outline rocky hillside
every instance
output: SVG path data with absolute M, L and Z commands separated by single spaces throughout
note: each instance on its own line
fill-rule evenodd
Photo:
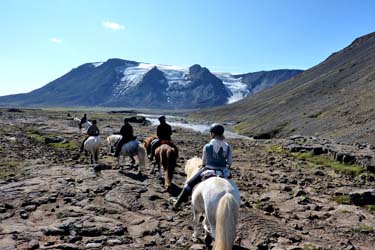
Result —
M 285 82 L 225 107 L 212 109 L 194 115 L 216 121 L 218 116 L 223 121 L 238 123 L 233 127 L 244 134 L 262 138 L 281 137 L 292 134 L 314 135 L 329 138 L 335 138 L 340 141 L 351 142 L 368 142 L 375 144 L 375 32 L 357 39 L 347 47 L 340 51 L 329 56 L 325 61 Z
M 174 127 L 173 140 L 179 148 L 178 166 L 173 177 L 174 184 L 169 192 L 164 189 L 163 180 L 150 173 L 151 165 L 148 161 L 141 174 L 137 174 L 137 168 L 126 160 L 119 169 L 116 162 L 105 145 L 100 148 L 99 164 L 95 166 L 90 165 L 88 156 L 77 157 L 78 148 L 85 136 L 68 120 L 65 112 L 36 110 L 0 110 L 0 230 L 0 250 L 22 249 L 121 250 L 127 249 L 158 250 L 162 249 L 185 250 L 205 250 L 203 230 L 200 222 L 199 241 L 192 241 L 192 209 L 190 201 L 182 205 L 180 212 L 172 211 L 169 199 L 179 193 L 185 182 L 184 166 L 187 160 L 201 153 L 202 147 L 209 139 L 209 135 Z M 345 156 L 366 154 L 370 147 L 344 147 L 329 141 L 306 137 L 294 137 L 289 140 L 265 140 L 231 139 L 227 140 L 233 148 L 232 179 L 240 188 L 241 204 L 234 250 L 252 250 L 259 249 L 278 250 L 282 249 L 361 250 L 372 250 L 375 243 L 375 206 L 374 175 L 361 166 L 340 164 L 327 158 L 326 154 L 338 154 L 349 149 Z M 88 117 L 98 119 L 102 139 L 120 128 L 125 114 L 88 112 Z M 135 133 L 139 139 L 155 133 L 156 127 L 133 123 Z M 48 138 L 63 138 L 61 142 L 52 142 Z M 74 116 L 79 116 L 79 112 L 70 112 Z M 313 151 L 313 155 L 306 152 Z
M 301 72 L 300 70 L 282 70 L 252 73 L 241 75 L 234 75 L 226 73 L 212 73 L 206 68 L 196 65 L 186 68 L 164 65 L 155 65 L 118 59 L 111 59 L 103 63 L 90 63 L 84 64 L 72 70 L 68 73 L 43 87 L 29 93 L 0 97 L 0 105 L 37 106 L 56 106 L 60 107 L 75 106 L 86 106 L 147 108 L 180 109 L 202 108 L 222 105 L 240 100 L 246 96 L 283 81 Z

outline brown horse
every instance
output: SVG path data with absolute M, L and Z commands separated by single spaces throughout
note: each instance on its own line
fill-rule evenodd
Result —
M 164 184 L 165 188 L 168 190 L 171 184 L 178 155 L 177 149 L 167 144 L 163 144 L 155 150 L 155 154 L 156 164 L 158 166 L 159 176 L 161 176 L 160 165 L 162 165 L 165 173 Z M 155 165 L 153 165 L 151 172 L 152 174 L 154 171 Z
M 151 154 L 151 143 L 153 140 L 159 138 L 155 136 L 148 136 L 150 137 L 146 137 L 143 143 L 143 144 L 145 148 L 148 156 L 149 155 Z

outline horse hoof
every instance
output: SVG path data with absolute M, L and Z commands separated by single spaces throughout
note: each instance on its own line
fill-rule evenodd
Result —
M 208 233 L 205 237 L 204 241 L 206 246 L 207 246 L 211 245 L 212 241 L 212 238 Z

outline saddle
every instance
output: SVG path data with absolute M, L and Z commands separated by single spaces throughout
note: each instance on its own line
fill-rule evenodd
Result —
M 201 176 L 202 180 L 203 181 L 209 178 L 214 177 L 218 177 L 227 179 L 231 179 L 231 174 L 229 170 L 230 169 L 224 168 L 226 169 L 220 170 L 208 169 L 202 172 Z

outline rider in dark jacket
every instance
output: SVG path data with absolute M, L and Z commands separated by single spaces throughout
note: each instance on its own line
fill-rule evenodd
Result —
M 113 156 L 118 157 L 121 151 L 123 145 L 130 141 L 134 140 L 135 138 L 133 134 L 133 127 L 129 124 L 129 120 L 130 119 L 126 118 L 124 120 L 124 125 L 121 127 L 120 132 L 120 133 L 122 136 L 121 140 L 117 143 L 115 155 Z
M 81 129 L 83 124 L 87 122 L 87 116 L 85 113 L 84 115 L 81 119 L 80 123 L 79 124 L 79 129 Z
M 98 121 L 94 120 L 92 121 L 92 125 L 88 128 L 87 133 L 88 136 L 86 137 L 82 143 L 80 148 L 80 152 L 83 152 L 84 146 L 84 144 L 89 137 L 92 136 L 97 136 L 101 133 L 100 132 L 96 124 L 98 123 L 96 122 Z
M 166 117 L 164 116 L 160 116 L 158 119 L 160 123 L 157 128 L 157 136 L 158 138 L 151 142 L 151 154 L 148 158 L 152 161 L 155 154 L 155 152 L 156 148 L 160 146 L 163 142 L 163 141 L 166 143 L 170 143 L 171 141 L 172 129 L 170 125 L 166 123 Z

